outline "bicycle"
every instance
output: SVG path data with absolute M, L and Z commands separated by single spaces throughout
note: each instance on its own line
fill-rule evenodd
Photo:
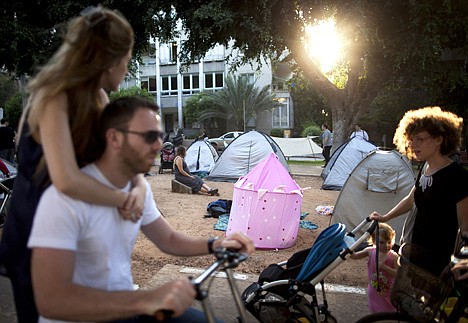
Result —
M 203 290 L 203 284 L 219 269 L 225 273 L 230 287 L 231 292 L 239 314 L 237 318 L 239 323 L 247 323 L 247 315 L 245 307 L 242 300 L 241 295 L 237 287 L 233 272 L 233 268 L 237 267 L 242 262 L 248 258 L 248 255 L 245 253 L 223 248 L 215 249 L 214 255 L 216 259 L 207 269 L 196 278 L 190 278 L 191 281 L 195 288 L 197 294 L 196 299 L 201 302 L 206 319 L 208 323 L 215 323 L 215 318 L 208 299 L 209 291 L 208 293 L 209 287 Z M 155 313 L 155 318 L 159 321 L 163 321 L 171 317 L 173 311 L 166 310 L 162 310 Z
M 442 322 L 446 323 L 459 322 L 468 322 L 468 296 L 466 283 L 456 281 L 451 273 L 444 274 L 443 278 L 437 277 L 416 265 L 422 260 L 430 260 L 430 254 L 420 255 L 421 249 L 413 245 L 408 244 L 401 247 L 400 266 L 392 291 L 391 298 L 392 304 L 397 308 L 397 312 L 387 313 L 375 313 L 365 316 L 355 323 L 390 322 Z M 453 256 L 452 265 L 460 258 L 467 258 L 468 254 L 468 249 L 462 251 L 463 246 L 457 254 Z

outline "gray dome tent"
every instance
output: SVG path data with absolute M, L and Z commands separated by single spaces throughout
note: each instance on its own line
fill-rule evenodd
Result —
M 363 139 L 354 137 L 341 145 L 333 154 L 327 165 L 324 169 L 321 175 L 324 180 L 322 187 L 325 190 L 340 190 L 351 173 L 361 160 L 366 157 L 369 153 L 377 148 L 375 145 Z
M 289 173 L 289 168 L 283 153 L 277 144 L 271 137 L 264 133 L 252 130 L 241 135 L 232 141 L 227 147 L 221 155 L 209 175 L 206 179 L 212 181 L 235 182 L 239 177 L 247 174 L 254 167 L 258 164 L 272 152 L 275 153 L 281 163 Z
M 415 175 L 411 165 L 407 158 L 395 150 L 389 151 L 376 150 L 372 152 L 357 165 L 349 176 L 340 193 L 335 204 L 332 221 L 336 223 L 343 223 L 349 228 L 354 228 L 374 211 L 384 214 L 390 210 L 404 197 L 409 193 L 414 185 L 415 179 Z M 396 231 L 396 243 L 398 243 L 403 230 L 404 223 L 410 212 L 391 220 L 387 223 Z
M 188 147 L 186 151 L 186 155 L 184 159 L 191 173 L 199 173 L 201 172 L 210 173 L 214 166 L 218 158 L 218 154 L 216 150 L 208 141 L 202 140 L 196 140 Z

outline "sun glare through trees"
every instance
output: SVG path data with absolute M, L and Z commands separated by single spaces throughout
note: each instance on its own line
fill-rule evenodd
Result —
M 305 30 L 306 34 L 306 38 L 304 44 L 311 58 L 317 62 L 321 71 L 325 74 L 330 72 L 342 58 L 342 54 L 343 42 L 335 27 L 335 22 L 331 17 L 327 20 L 322 20 L 313 25 L 306 26 Z

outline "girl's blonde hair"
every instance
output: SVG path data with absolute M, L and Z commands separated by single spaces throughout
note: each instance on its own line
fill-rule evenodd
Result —
M 417 134 L 423 131 L 427 131 L 431 137 L 442 137 L 442 143 L 440 149 L 441 155 L 449 155 L 454 152 L 460 147 L 462 138 L 463 119 L 453 113 L 446 111 L 442 111 L 440 107 L 427 107 L 416 110 L 407 111 L 401 120 L 395 133 L 393 141 L 399 151 L 412 159 L 416 157 L 410 146 L 410 140 Z
M 392 245 L 396 244 L 395 243 L 395 238 L 396 234 L 395 232 L 391 226 L 385 223 L 379 223 L 379 236 L 387 241 L 391 241 Z M 377 230 L 375 230 L 371 236 L 370 240 L 373 245 L 377 244 L 376 243 L 376 236 Z
M 85 153 L 89 148 L 97 129 L 97 124 L 103 105 L 99 89 L 99 84 L 102 74 L 109 68 L 118 64 L 133 48 L 134 38 L 134 31 L 128 22 L 119 12 L 100 7 L 89 7 L 83 11 L 81 15 L 71 20 L 63 37 L 63 43 L 51 59 L 29 83 L 30 100 L 22 118 L 27 118 L 31 135 L 38 131 L 40 118 L 48 101 L 63 92 L 67 94 L 70 120 L 69 121 L 77 160 L 82 164 L 90 161 Z

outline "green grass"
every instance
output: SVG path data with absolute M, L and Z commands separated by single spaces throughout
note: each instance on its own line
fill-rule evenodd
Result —
M 316 166 L 320 166 L 324 165 L 324 161 L 322 160 L 316 160 L 318 161 L 312 160 L 287 160 L 287 163 L 290 165 L 303 165 Z

